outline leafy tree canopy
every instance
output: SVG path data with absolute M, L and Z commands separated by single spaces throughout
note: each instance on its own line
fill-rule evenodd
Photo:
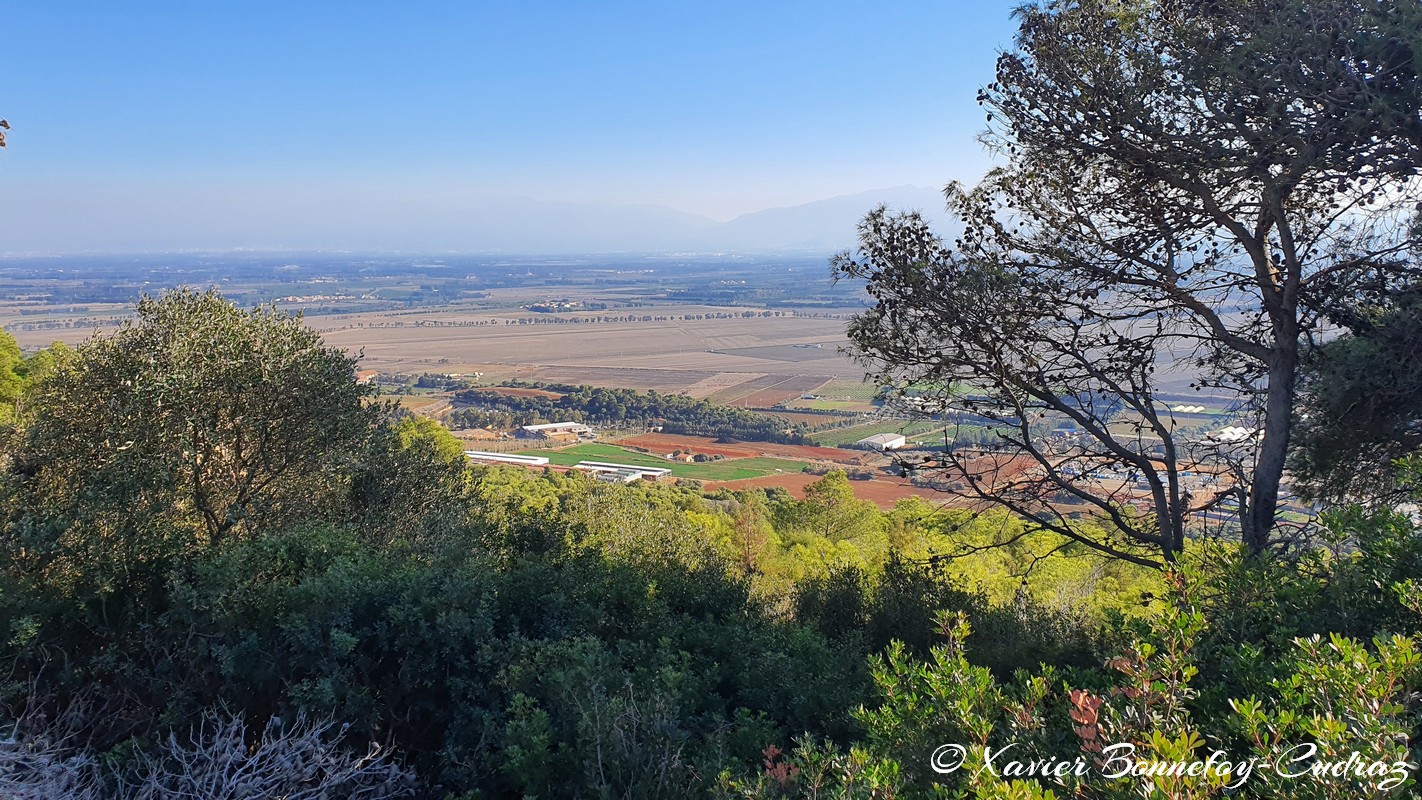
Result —
M 1300 483 L 1312 495 L 1323 498 L 1392 499 L 1399 493 L 1392 462 L 1422 449 L 1422 298 L 1411 294 L 1389 308 L 1355 316 L 1349 334 L 1328 342 L 1311 356 L 1302 377 L 1305 394 L 1300 423 L 1300 441 L 1291 466 Z
M 1257 553 L 1272 542 L 1298 390 L 1296 380 L 1308 346 L 1357 293 L 1394 291 L 1417 276 L 1419 165 L 1422 161 L 1422 83 L 1416 67 L 1422 11 L 1415 3 L 1287 0 L 1194 2 L 1081 0 L 1024 6 L 1016 49 L 999 57 L 996 80 L 979 93 L 991 125 L 984 139 L 1007 160 L 973 189 L 950 185 L 947 199 L 963 233 L 948 244 L 915 216 L 873 212 L 860 226 L 860 247 L 834 260 L 837 275 L 866 280 L 874 305 L 850 327 L 854 344 L 886 385 L 943 387 L 929 398 L 995 423 L 1000 439 L 992 454 L 945 453 L 942 465 L 945 488 L 1005 507 L 1103 552 L 1147 564 L 1177 557 L 1191 519 L 1230 500 L 1242 539 Z M 1161 386 L 1188 381 L 1238 399 L 1256 438 L 1229 453 L 1208 439 L 1180 435 Z M 1194 495 L 1181 476 L 1204 463 L 1228 467 L 1223 487 Z M 1092 478 L 1104 469 L 1144 483 L 1148 514 L 1129 513 L 1135 497 Z M 1081 434 L 1066 448 L 1041 439 L 1035 427 L 1043 420 L 1070 421 Z M 1083 536 L 1066 517 L 1073 506 L 1106 520 L 1111 537 Z
M 13 336 L 6 331 L 0 330 L 0 423 L 13 417 L 16 405 L 23 393 L 25 385 L 25 363 L 18 345 Z
M 332 497 L 347 457 L 375 423 L 377 409 L 365 403 L 365 389 L 354 382 L 354 359 L 324 344 L 300 319 L 272 309 L 241 310 L 215 293 L 183 289 L 139 300 L 136 318 L 112 336 L 93 338 L 53 364 L 35 389 L 34 409 L 11 468 L 21 476 L 34 508 L 94 537 L 160 520 L 200 532 L 211 544 L 277 516 L 287 519 L 319 511 Z

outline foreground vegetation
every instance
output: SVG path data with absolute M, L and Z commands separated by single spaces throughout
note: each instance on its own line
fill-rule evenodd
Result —
M 1278 559 L 1246 558 L 1224 544 L 1196 543 L 1180 569 L 1165 575 L 1074 549 L 1004 513 L 972 514 L 908 500 L 886 513 L 854 498 L 843 473 L 825 475 L 799 501 L 780 490 L 715 493 L 668 485 L 606 486 L 576 475 L 469 467 L 446 430 L 371 403 L 354 384 L 354 364 L 284 314 L 238 311 L 217 296 L 179 293 L 141 303 L 138 320 L 112 339 L 9 361 L 13 424 L 6 440 L 0 606 L 1 701 L 11 741 L 0 754 L 0 788 L 7 797 L 156 797 L 183 791 L 230 797 L 1046 797 L 1046 791 L 1095 797 L 1221 797 L 1222 776 L 1108 779 L 1097 773 L 1012 784 L 975 769 L 983 747 L 1015 746 L 1035 758 L 1092 758 L 1104 744 L 1129 743 L 1149 758 L 1262 757 L 1302 743 L 1391 765 L 1417 757 L 1422 540 L 1407 518 L 1358 512 L 1331 517 L 1327 544 Z M 1242 797 L 1344 797 L 1395 790 L 1388 773 L 1248 780 Z M 970 766 L 947 774 L 936 750 L 961 744 Z

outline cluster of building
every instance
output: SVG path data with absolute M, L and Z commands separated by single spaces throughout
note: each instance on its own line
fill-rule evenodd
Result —
M 619 483 L 631 483 L 642 479 L 654 481 L 672 474 L 669 469 L 654 467 L 647 467 L 606 462 L 582 461 L 573 466 L 574 469 L 592 473 L 595 479 L 606 482 Z
M 523 438 L 529 438 L 562 443 L 570 443 L 585 439 L 596 438 L 595 434 L 589 426 L 581 423 L 571 422 L 559 422 L 522 426 L 517 435 Z
M 658 480 L 671 474 L 671 470 L 664 468 L 595 461 L 579 461 L 572 469 L 591 473 L 596 480 L 612 483 L 632 483 L 638 480 Z M 464 455 L 471 461 L 488 464 L 509 464 L 530 467 L 545 467 L 550 465 L 550 458 L 542 456 L 498 453 L 473 450 L 465 450 Z

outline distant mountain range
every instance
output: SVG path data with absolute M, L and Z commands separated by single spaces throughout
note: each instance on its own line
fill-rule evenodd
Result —
M 838 250 L 854 245 L 857 225 L 871 209 L 881 204 L 898 211 L 920 211 L 941 230 L 947 226 L 944 198 L 940 190 L 909 186 L 904 186 L 837 197 L 790 207 L 769 209 L 741 216 L 708 230 L 704 242 L 708 245 L 718 244 L 725 249 L 747 251 L 807 251 Z
M 919 210 L 942 227 L 946 221 L 943 197 L 937 189 L 901 186 L 750 213 L 725 222 L 659 205 L 619 205 L 543 201 L 526 198 L 488 199 L 450 193 L 396 197 L 377 193 L 320 189 L 229 196 L 198 193 L 132 194 L 122 192 L 53 193 L 18 199 L 0 220 L 0 250 L 11 253 L 152 252 L 187 250 L 307 250 L 504 253 L 511 254 L 628 253 L 774 253 L 826 254 L 854 245 L 857 225 L 867 212 L 881 203 L 897 210 Z
M 941 226 L 947 222 L 940 190 L 905 186 L 842 196 L 794 206 L 761 210 L 724 222 L 658 205 L 610 205 L 541 202 L 525 198 L 469 210 L 466 214 L 443 213 L 399 232 L 404 240 L 423 227 L 425 241 L 446 249 L 518 253 L 664 252 L 828 253 L 854 245 L 859 220 L 880 203 L 898 210 L 918 210 Z

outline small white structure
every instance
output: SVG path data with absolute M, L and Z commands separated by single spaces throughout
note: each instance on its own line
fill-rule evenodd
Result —
M 528 434 L 538 436 L 545 436 L 563 434 L 585 435 L 591 433 L 591 428 L 585 424 L 573 422 L 560 422 L 522 426 L 522 430 Z
M 900 434 L 883 433 L 870 436 L 860 440 L 856 444 L 881 451 L 895 450 L 904 447 L 907 442 L 906 437 Z
M 1209 434 L 1209 438 L 1218 441 L 1228 443 L 1236 443 L 1262 436 L 1263 431 L 1239 426 L 1228 426 L 1222 429 Z
M 504 454 L 471 450 L 465 450 L 464 455 L 472 461 L 488 463 L 506 463 L 527 466 L 547 466 L 550 461 L 548 457 L 511 454 Z
M 617 470 L 606 472 L 599 471 L 594 474 L 594 479 L 601 482 L 627 484 L 635 482 L 643 478 L 643 473 L 636 470 Z

